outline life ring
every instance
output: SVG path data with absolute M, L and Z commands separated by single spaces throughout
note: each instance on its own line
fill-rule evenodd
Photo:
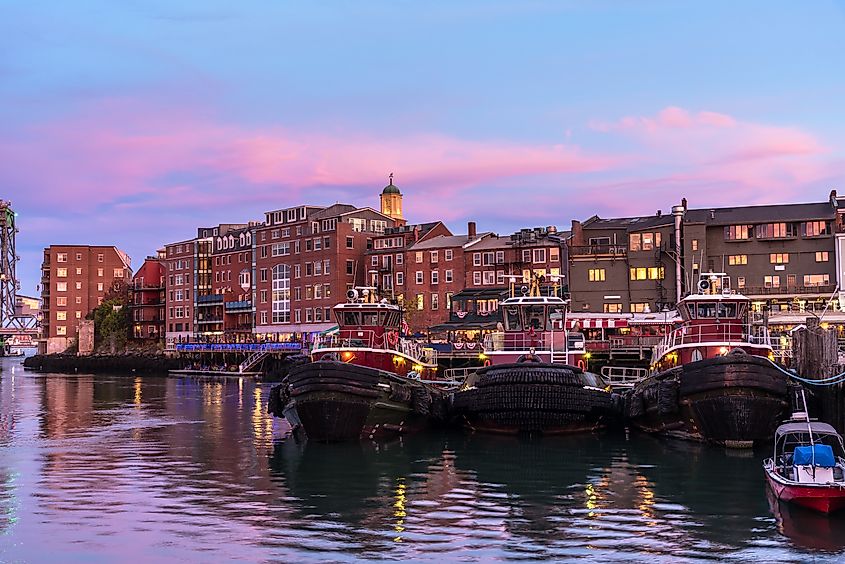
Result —
M 540 357 L 534 354 L 528 354 L 526 355 L 520 355 L 517 359 L 516 363 L 524 363 L 528 362 L 537 363 L 541 363 L 542 361 Z
M 579 359 L 577 362 L 577 367 L 583 371 L 587 370 L 586 369 L 586 364 L 583 359 Z
M 385 334 L 385 338 L 387 343 L 392 346 L 394 346 L 398 343 L 399 339 L 399 337 L 397 333 L 393 332 L 390 332 Z
M 483 366 L 485 366 L 486 367 L 491 365 L 492 364 L 490 359 L 486 359 L 485 361 L 484 359 Z

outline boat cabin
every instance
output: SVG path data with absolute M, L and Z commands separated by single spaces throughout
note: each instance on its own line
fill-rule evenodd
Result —
M 733 349 L 740 348 L 749 354 L 773 358 L 773 353 L 767 329 L 762 326 L 754 326 L 750 321 L 750 298 L 731 290 L 730 277 L 723 273 L 706 273 L 701 275 L 697 287 L 697 292 L 684 297 L 677 306 L 682 321 L 679 327 L 670 332 L 654 349 L 652 370 L 662 371 L 679 365 L 728 354 Z
M 822 422 L 793 420 L 782 425 L 776 430 L 773 457 L 775 471 L 785 479 L 803 484 L 807 483 L 820 484 L 845 481 L 842 470 L 845 463 L 845 446 L 841 437 L 831 425 Z

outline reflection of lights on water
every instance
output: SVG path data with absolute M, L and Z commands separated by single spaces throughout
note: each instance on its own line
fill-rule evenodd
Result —
M 595 515 L 594 511 L 598 505 L 596 502 L 598 498 L 593 484 L 587 484 L 585 494 L 586 492 L 586 500 L 585 504 L 586 508 L 590 511 L 588 514 L 589 517 L 594 517 Z
M 406 491 L 407 487 L 404 482 L 404 478 L 398 478 L 398 483 L 395 492 L 395 501 L 393 505 L 394 511 L 393 515 L 397 518 L 394 528 L 394 530 L 401 535 L 394 538 L 394 542 L 402 542 L 401 533 L 405 531 L 404 522 L 407 514 L 406 511 Z
M 262 396 L 262 390 L 259 386 L 255 386 L 254 391 L 254 402 L 251 417 L 255 445 L 271 443 L 272 439 L 272 435 L 273 423 L 272 418 L 265 414 L 263 407 Z
M 650 519 L 654 519 L 655 515 L 653 508 L 655 501 L 655 495 L 648 480 L 643 475 L 638 475 L 635 479 L 635 485 L 642 497 L 641 501 L 638 508 L 644 516 Z M 654 521 L 648 521 L 647 526 L 654 526 L 658 523 Z
M 142 391 L 141 378 L 137 376 L 134 380 L 134 405 L 138 408 L 140 408 L 142 404 Z

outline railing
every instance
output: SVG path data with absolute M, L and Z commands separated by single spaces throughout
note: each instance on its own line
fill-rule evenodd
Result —
M 627 255 L 627 245 L 588 245 L 586 246 L 575 246 L 569 247 L 569 256 L 606 256 L 623 257 Z
M 557 332 L 539 332 L 532 336 L 524 333 L 505 333 L 499 332 L 485 335 L 483 345 L 485 351 L 524 351 L 533 348 L 537 351 L 556 351 L 561 352 L 567 350 L 566 344 L 567 334 L 563 331 Z
M 801 295 L 808 294 L 814 294 L 831 295 L 836 289 L 836 285 L 831 284 L 823 285 L 808 286 L 802 285 L 788 285 L 773 287 L 748 286 L 736 290 L 746 296 L 761 295 L 788 294 L 797 294 Z
M 345 331 L 332 335 L 320 337 L 314 343 L 313 351 L 329 348 L 368 348 L 388 350 L 399 352 L 413 359 L 432 364 L 437 363 L 437 351 L 430 347 L 425 347 L 418 343 L 405 339 L 399 338 L 394 342 L 385 334 L 379 334 L 372 330 L 354 330 L 352 331 Z
M 175 349 L 180 352 L 254 352 L 258 351 L 277 352 L 299 352 L 303 346 L 299 343 L 181 343 L 175 345 Z
M 734 322 L 686 325 L 674 330 L 665 336 L 661 343 L 655 346 L 653 358 L 658 359 L 671 349 L 683 345 L 697 344 L 706 345 L 716 343 L 725 343 L 733 345 L 750 344 L 771 347 L 771 341 L 768 331 L 765 327 L 757 327 L 755 333 L 750 325 Z
M 605 366 L 601 368 L 601 375 L 606 382 L 614 388 L 631 388 L 648 375 L 648 370 L 644 368 L 625 367 L 613 366 Z

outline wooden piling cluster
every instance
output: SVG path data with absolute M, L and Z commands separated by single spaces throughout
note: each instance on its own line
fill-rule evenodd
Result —
M 797 329 L 793 336 L 793 355 L 794 367 L 800 377 L 810 380 L 823 380 L 842 373 L 845 368 L 839 361 L 837 334 L 835 329 L 826 329 L 821 326 L 821 320 L 817 317 L 807 317 L 804 327 Z M 815 404 L 816 412 L 811 415 L 831 424 L 841 433 L 845 432 L 845 384 L 840 383 L 832 385 L 815 385 L 811 384 L 804 386 L 812 393 L 811 410 Z

